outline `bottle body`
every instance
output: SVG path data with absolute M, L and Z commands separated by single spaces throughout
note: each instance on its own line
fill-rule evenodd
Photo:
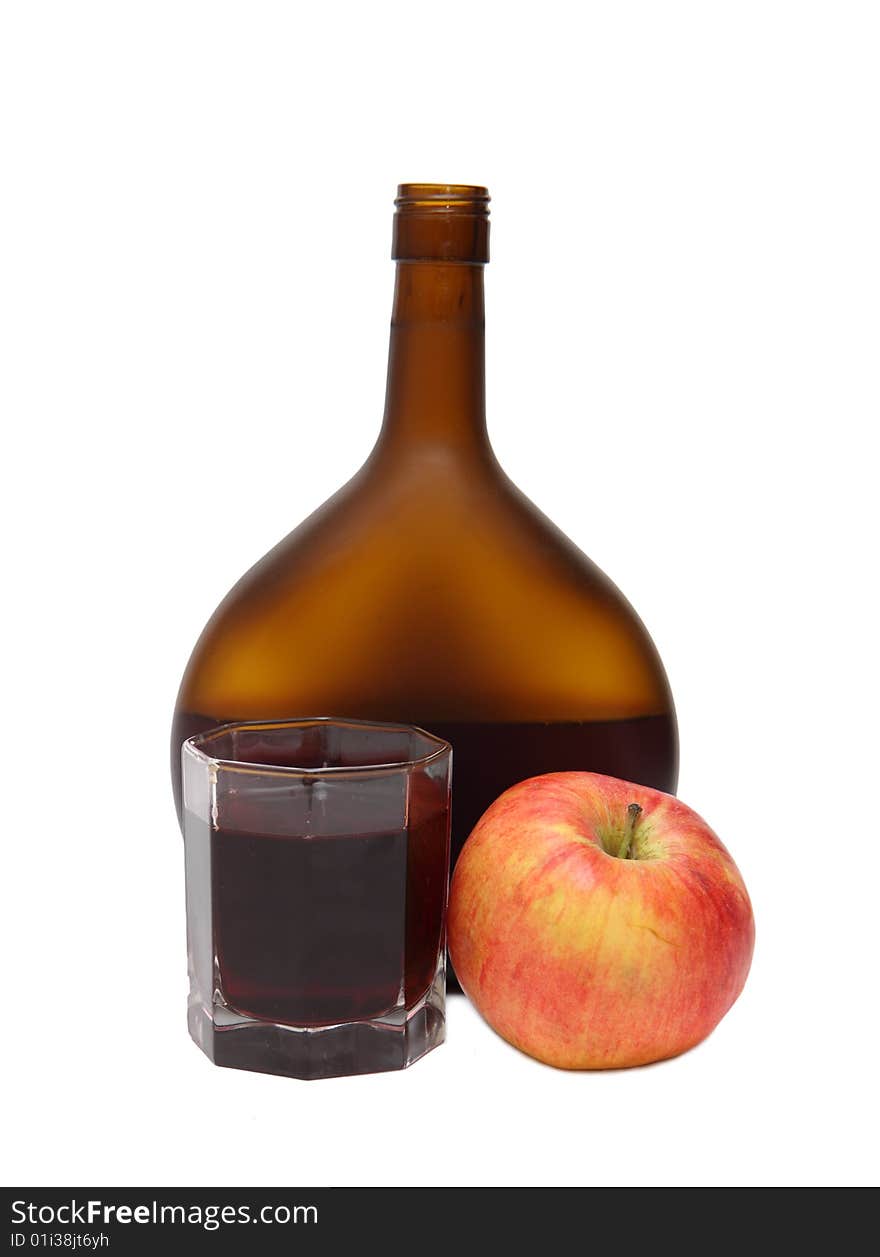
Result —
M 591 769 L 674 792 L 677 778 L 677 739 L 673 704 L 661 662 L 641 622 L 615 586 L 516 489 L 497 463 L 486 436 L 483 373 L 482 213 L 463 197 L 467 214 L 443 204 L 399 214 L 398 267 L 385 420 L 377 445 L 361 472 L 244 576 L 213 615 L 191 657 L 179 694 L 172 739 L 172 768 L 179 783 L 180 744 L 186 736 L 222 721 L 322 716 L 414 723 L 447 739 L 453 747 L 452 860 L 482 812 L 508 785 L 541 772 Z

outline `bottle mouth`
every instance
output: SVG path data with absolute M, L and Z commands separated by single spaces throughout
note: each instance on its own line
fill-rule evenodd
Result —
M 397 213 L 417 213 L 474 214 L 488 216 L 490 196 L 486 187 L 477 185 L 424 183 L 399 184 L 395 204 Z
M 392 257 L 399 261 L 481 264 L 489 261 L 489 194 L 486 187 L 478 185 L 426 183 L 407 183 L 399 185 L 395 205 Z

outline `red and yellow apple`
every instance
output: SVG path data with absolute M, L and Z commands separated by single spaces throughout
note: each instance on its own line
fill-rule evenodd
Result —
M 636 1066 L 676 1055 L 696 1045 L 710 1033 L 738 997 L 748 974 L 755 939 L 750 898 L 731 856 L 708 825 L 675 797 L 613 778 L 585 772 L 563 772 L 532 778 L 507 790 L 487 810 L 468 839 L 457 862 L 451 886 L 449 912 L 449 953 L 461 986 L 488 1023 L 507 1041 L 539 1060 L 570 1070 Z

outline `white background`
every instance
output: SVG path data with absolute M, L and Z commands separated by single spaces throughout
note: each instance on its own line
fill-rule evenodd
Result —
M 870 3 L 411 3 L 112 3 L 6 3 L 0 31 L 4 611 L 3 755 L 3 1181 L 13 1184 L 863 1184 L 877 1181 L 878 904 L 876 459 L 880 266 L 878 8 Z M 676 694 L 683 742 L 680 793 L 727 841 L 752 891 L 759 933 L 753 971 L 741 1000 L 705 1045 L 667 1065 L 604 1075 L 556 1073 L 507 1048 L 460 998 L 450 1005 L 448 1044 L 407 1073 L 308 1084 L 212 1068 L 186 1036 L 182 846 L 167 784 L 167 730 L 179 677 L 201 624 L 236 577 L 354 471 L 372 446 L 381 413 L 391 284 L 390 203 L 401 180 L 485 182 L 493 194 L 493 261 L 487 274 L 490 434 L 507 472 L 623 587 L 654 634 Z

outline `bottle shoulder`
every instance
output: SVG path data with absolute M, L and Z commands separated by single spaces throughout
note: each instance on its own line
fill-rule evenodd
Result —
M 339 580 L 349 573 L 370 571 L 377 581 L 406 582 L 418 576 L 420 584 L 444 597 L 454 596 L 467 574 L 482 570 L 496 575 L 496 595 L 533 594 L 535 580 L 549 593 L 554 586 L 569 593 L 623 603 L 622 596 L 606 575 L 496 465 L 477 474 L 465 475 L 440 455 L 397 472 L 386 473 L 380 468 L 365 468 L 295 528 L 244 575 L 231 592 L 230 603 L 263 595 L 283 597 L 286 590 L 301 591 L 306 583 Z
M 237 688 L 277 693 L 320 696 L 327 690 L 315 681 L 316 669 L 333 673 L 337 690 L 370 696 L 377 715 L 395 695 L 421 693 L 429 706 L 449 692 L 470 693 L 497 706 L 516 696 L 541 708 L 551 695 L 566 701 L 580 689 L 599 714 L 666 710 L 669 693 L 657 654 L 639 618 L 609 579 L 495 466 L 467 475 L 438 454 L 401 470 L 370 463 L 241 578 L 211 619 L 189 665 L 189 688 L 226 690 L 228 710 Z

